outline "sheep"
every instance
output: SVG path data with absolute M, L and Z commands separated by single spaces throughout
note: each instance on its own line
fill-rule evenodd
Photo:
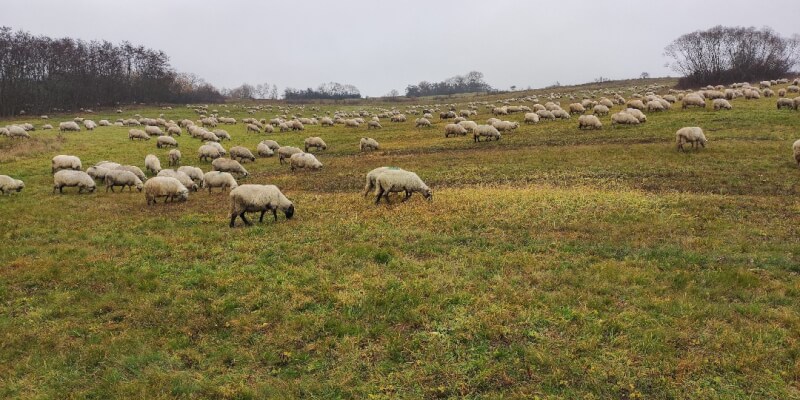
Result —
M 308 152 L 309 148 L 314 148 L 318 150 L 326 150 L 327 146 L 325 142 L 319 137 L 309 137 L 304 140 L 304 144 L 305 152 Z
M 439 115 L 440 119 L 449 119 L 456 118 L 457 114 L 453 111 L 449 111 L 445 112 L 441 112 Z M 426 119 L 431 117 L 429 116 L 430 117 L 426 117 Z
M 524 114 L 524 123 L 529 124 L 534 124 L 538 123 L 540 119 L 539 115 L 533 112 L 529 112 Z
M 466 129 L 468 133 L 474 133 L 475 130 L 477 130 L 477 123 L 473 121 L 462 121 L 457 123 Z
M 218 158 L 222 156 L 221 152 L 216 147 L 206 144 L 198 147 L 199 160 L 204 161 L 213 160 Z
M 21 180 L 14 179 L 9 176 L 5 175 L 0 175 L 0 191 L 3 195 L 7 194 L 11 194 L 13 192 L 20 192 L 25 186 L 24 182 Z
M 59 125 L 59 131 L 63 132 L 66 131 L 80 131 L 80 128 L 76 122 L 72 121 L 67 121 L 69 122 L 61 122 Z
M 609 107 L 605 105 L 601 104 L 599 104 L 593 107 L 593 114 L 596 115 L 603 116 L 608 115 L 609 111 Z
M 247 133 L 252 132 L 257 133 L 261 133 L 261 129 L 257 126 L 253 124 L 247 124 L 246 127 L 246 131 Z
M 178 179 L 185 187 L 191 191 L 198 191 L 198 186 L 193 179 L 183 172 L 170 169 L 164 169 L 159 172 L 157 176 L 161 177 L 165 176 L 168 177 L 172 177 Z
M 281 146 L 277 151 L 279 158 L 280 165 L 284 163 L 284 159 L 288 159 L 294 154 L 303 152 L 302 150 L 296 147 L 288 146 Z
M 334 122 L 333 121 L 330 117 L 324 117 L 320 119 L 320 125 L 324 127 L 327 126 L 334 126 Z
M 290 169 L 293 171 L 300 168 L 306 168 L 314 170 L 318 170 L 322 168 L 323 164 L 317 160 L 315 156 L 310 153 L 296 153 L 292 154 L 289 160 L 290 165 Z
M 260 143 L 265 145 L 274 151 L 278 150 L 281 147 L 276 141 L 272 140 L 264 140 L 260 142 Z
M 368 124 L 367 129 L 381 129 L 382 127 L 382 126 L 379 121 L 369 121 Z
M 283 122 L 279 124 L 279 131 L 281 132 L 285 132 L 291 130 L 291 128 L 285 123 Z
M 794 108 L 796 110 L 800 109 L 800 96 L 793 98 Z
M 239 185 L 235 179 L 230 173 L 217 171 L 211 171 L 204 174 L 202 180 L 202 187 L 207 189 L 210 194 L 213 188 L 220 188 L 223 192 L 226 188 L 229 190 L 235 189 Z
M 664 111 L 665 107 L 662 103 L 656 100 L 652 100 L 647 102 L 646 106 L 648 111 L 651 112 L 657 112 Z
M 35 128 L 33 124 L 29 123 L 24 123 L 18 126 L 20 126 L 24 130 L 27 132 L 28 131 L 35 131 Z
M 363 195 L 365 198 L 376 186 L 376 179 L 379 174 L 385 171 L 390 170 L 403 170 L 398 167 L 378 167 L 368 172 L 366 176 L 366 182 Z
M 776 94 L 775 93 L 773 90 L 769 89 L 764 89 L 763 92 L 764 97 L 772 97 Z
M 141 130 L 137 129 L 130 129 L 129 132 L 129 140 L 139 139 L 140 140 L 150 140 L 150 136 L 145 132 Z
M 636 99 L 637 100 L 631 100 L 627 102 L 627 106 L 628 108 L 632 108 L 640 110 L 644 110 L 646 107 L 644 103 L 640 100 Z
M 139 192 L 141 192 L 143 188 L 142 180 L 133 173 L 125 170 L 108 170 L 103 179 L 106 186 L 106 193 L 109 189 L 114 192 L 114 186 L 121 186 L 123 191 L 126 186 L 127 186 L 131 192 L 133 187 L 136 187 Z
M 145 158 L 145 169 L 153 175 L 157 175 L 162 169 L 158 157 L 152 154 L 148 154 Z
M 149 179 L 144 185 L 144 191 L 148 206 L 157 203 L 157 198 L 161 197 L 165 198 L 165 202 L 178 200 L 179 201 L 184 201 L 188 200 L 189 191 L 177 178 L 161 176 Z
M 553 116 L 556 118 L 561 119 L 570 119 L 570 114 L 565 111 L 566 110 L 560 109 L 555 109 L 551 111 Z
M 266 157 L 270 157 L 274 155 L 274 151 L 266 144 L 262 142 L 257 145 L 257 153 L 259 156 Z
M 508 115 L 508 107 L 504 106 L 502 107 L 496 107 L 492 108 L 492 114 L 495 115 L 499 116 L 500 115 Z
M 578 103 L 573 103 L 569 105 L 569 113 L 572 114 L 581 114 L 585 113 L 586 109 L 585 108 L 582 104 Z
M 245 212 L 261 212 L 259 222 L 263 222 L 264 214 L 268 211 L 272 211 L 275 221 L 277 221 L 277 210 L 281 210 L 284 214 L 287 220 L 293 217 L 295 210 L 293 203 L 274 185 L 242 185 L 230 191 L 231 204 L 230 223 L 229 225 L 232 229 L 235 225 L 236 216 L 240 217 L 245 224 L 249 226 L 253 224 L 245 217 Z
M 510 132 L 519 127 L 519 123 L 515 122 L 507 121 L 497 121 L 496 123 L 490 124 L 497 129 L 500 133 Z
M 380 147 L 379 143 L 375 140 L 371 138 L 365 138 L 361 137 L 359 147 L 362 152 L 374 150 L 378 150 Z
M 705 148 L 707 140 L 701 128 L 697 127 L 685 127 L 678 130 L 676 133 L 677 150 L 684 151 L 683 145 L 686 143 L 691 143 L 693 149 L 697 144 L 697 150 L 701 146 Z
M 250 174 L 248 172 L 238 161 L 226 158 L 218 158 L 212 161 L 212 170 L 225 172 L 236 173 L 242 177 L 246 177 Z
M 587 128 L 588 129 L 602 129 L 602 124 L 598 118 L 594 115 L 581 115 L 578 120 L 579 123 L 578 128 L 581 129 Z
M 230 158 L 235 160 L 238 159 L 238 161 L 243 162 L 246 160 L 251 160 L 249 161 L 254 162 L 256 158 L 248 148 L 241 146 L 235 146 L 230 149 Z
M 715 111 L 717 111 L 721 109 L 731 110 L 732 109 L 732 105 L 725 99 L 714 99 L 712 102 L 713 107 Z
M 467 134 L 467 130 L 461 125 L 453 123 L 445 125 L 445 137 L 449 137 L 451 135 L 455 136 L 459 135 L 464 136 Z
M 786 89 L 787 93 L 800 93 L 800 86 L 794 85 L 789 85 L 791 86 L 787 86 Z
M 84 120 L 83 123 L 85 128 L 90 131 L 94 130 L 97 126 L 97 125 L 94 121 L 90 120 Z
M 603 97 L 605 98 L 601 98 L 598 102 L 598 105 L 602 105 L 608 108 L 609 109 L 613 108 L 614 104 L 610 99 Z
M 61 193 L 63 193 L 63 187 L 79 187 L 78 193 L 81 193 L 85 190 L 93 193 L 96 189 L 96 185 L 94 181 L 86 172 L 78 170 L 60 170 L 54 174 L 54 180 L 53 193 L 57 190 Z
M 82 170 L 82 165 L 81 161 L 78 157 L 69 155 L 57 155 L 52 158 L 51 163 L 51 173 L 55 173 L 61 170 L 67 169 L 68 170 L 76 170 L 78 171 Z
M 397 115 L 393 115 L 390 119 L 391 122 L 406 122 L 407 119 L 405 115 L 403 114 L 395 114 Z
M 690 106 L 705 108 L 706 106 L 705 100 L 697 94 L 689 94 L 684 97 L 682 101 L 682 109 L 686 109 Z
M 787 92 L 786 89 L 779 89 L 777 93 L 778 97 L 785 97 Z
M 99 120 L 98 123 L 99 126 L 111 126 L 111 124 L 109 120 L 103 119 L 101 120 Z
M 612 128 L 619 124 L 623 124 L 638 125 L 640 122 L 636 117 L 624 111 L 622 111 L 612 115 L 611 119 Z
M 177 142 L 173 137 L 169 136 L 159 136 L 157 139 L 157 148 L 170 147 L 178 147 L 178 143 Z
M 177 170 L 184 173 L 192 179 L 195 184 L 201 185 L 203 181 L 204 175 L 203 171 L 199 168 L 191 166 L 180 166 Z
M 482 136 L 487 138 L 487 140 L 491 140 L 493 138 L 496 140 L 500 140 L 501 136 L 500 132 L 492 125 L 479 125 L 473 133 L 473 138 L 474 142 L 480 142 L 480 137 Z
M 786 98 L 779 98 L 777 101 L 777 109 L 786 108 L 790 109 L 794 109 L 794 102 L 792 99 Z
M 177 149 L 173 149 L 169 151 L 168 156 L 168 165 L 171 166 L 177 166 L 180 164 L 181 156 L 181 152 Z
M 164 132 L 157 126 L 146 126 L 144 130 L 149 136 L 160 136 L 164 135 Z
M 792 147 L 793 149 L 793 154 L 794 158 L 797 163 L 799 168 L 800 168 L 800 139 L 798 139 L 798 140 L 794 142 Z
M 759 84 L 761 88 L 767 88 L 771 87 L 771 81 L 761 81 Z
M 393 192 L 405 192 L 405 196 L 402 201 L 407 201 L 414 192 L 421 193 L 427 201 L 432 201 L 432 191 L 415 173 L 399 169 L 387 169 L 377 175 L 375 179 L 376 193 L 375 205 L 378 205 L 382 196 L 389 204 L 389 194 Z
M 419 118 L 415 120 L 415 127 L 417 128 L 426 127 L 430 127 L 432 126 L 430 121 L 428 119 L 424 118 Z
M 103 166 L 94 165 L 96 166 L 89 167 L 86 171 L 89 176 L 96 180 L 104 181 L 106 176 L 111 169 Z
M 212 132 L 206 130 L 202 130 L 200 133 L 200 139 L 207 142 L 213 142 L 217 143 L 220 142 L 220 138 L 215 134 Z
M 120 165 L 111 169 L 118 170 L 125 170 L 134 173 L 140 180 L 144 181 L 148 180 L 147 179 L 144 173 L 139 167 L 130 165 Z
M 9 135 L 9 131 L 7 127 L 0 127 L 0 136 L 7 136 Z
M 8 132 L 7 135 L 11 138 L 30 138 L 30 136 L 25 130 L 22 126 L 12 125 L 7 128 Z
M 293 131 L 303 131 L 304 129 L 304 124 L 297 120 L 286 121 L 287 126 Z
M 552 111 L 546 110 L 539 110 L 535 113 L 542 119 L 546 119 L 553 120 L 553 122 L 556 118 Z
M 634 116 L 640 123 L 644 123 L 648 121 L 646 115 L 639 110 L 637 109 L 633 109 L 629 108 L 624 111 L 627 113 Z

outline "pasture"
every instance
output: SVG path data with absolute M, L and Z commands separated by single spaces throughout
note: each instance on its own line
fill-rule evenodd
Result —
M 774 98 L 732 100 L 734 110 L 714 112 L 711 108 L 648 113 L 646 124 L 612 129 L 609 116 L 601 117 L 602 131 L 578 131 L 576 118 L 521 126 L 498 141 L 474 143 L 471 136 L 444 138 L 444 123 L 435 115 L 433 129 L 415 129 L 412 114 L 404 124 L 381 119 L 382 129 L 309 126 L 302 132 L 247 134 L 243 123 L 223 127 L 233 138 L 222 146 L 242 145 L 252 150 L 264 138 L 300 147 L 307 136 L 322 136 L 329 148 L 315 153 L 324 166 L 320 171 L 291 171 L 274 157 L 244 164 L 251 174 L 240 183 L 275 183 L 296 206 L 295 218 L 228 228 L 229 194 L 192 192 L 187 202 L 147 206 L 142 192 L 106 193 L 102 184 L 94 194 L 53 194 L 49 160 L 58 153 L 79 156 L 86 168 L 103 159 L 144 167 L 144 156 L 155 153 L 167 169 L 166 149 L 157 149 L 154 141 L 128 141 L 128 127 L 104 127 L 77 133 L 35 130 L 27 141 L 0 137 L 0 173 L 25 181 L 26 189 L 0 200 L 0 398 L 498 398 L 800 398 L 800 170 L 792 158 L 791 144 L 800 137 L 800 112 L 776 109 Z M 397 166 L 416 172 L 434 191 L 432 203 L 415 194 L 408 202 L 374 205 L 374 194 L 363 198 L 364 174 L 378 166 Z M 51 124 L 80 115 L 95 120 L 134 116 L 198 119 L 193 110 L 178 105 L 169 111 L 155 107 L 50 115 Z M 674 131 L 685 126 L 701 126 L 710 142 L 704 150 L 677 152 Z M 344 110 L 408 109 L 409 103 L 367 103 L 363 105 L 307 105 L 302 116 Z M 210 163 L 196 161 L 199 142 L 184 131 L 178 140 L 184 164 L 210 170 Z M 278 106 L 251 114 L 233 104 L 208 106 L 229 117 L 274 118 Z M 370 136 L 382 144 L 380 151 L 359 153 L 358 138 Z M 457 97 L 430 101 L 442 104 L 500 99 Z M 482 105 L 474 120 L 481 124 L 493 115 Z M 19 122 L 45 123 L 36 117 L 0 121 L 0 125 Z M 581 94 L 586 88 L 558 88 L 559 92 Z M 522 122 L 523 112 L 500 118 Z

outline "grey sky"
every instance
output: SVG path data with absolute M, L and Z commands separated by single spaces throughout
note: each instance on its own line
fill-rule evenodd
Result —
M 635 77 L 645 71 L 654 76 L 676 75 L 664 66 L 663 48 L 680 34 L 717 25 L 769 26 L 785 36 L 799 32 L 800 1 L 794 0 L 681 0 L 659 1 L 612 0 L 594 1 L 411 1 L 399 2 L 355 0 L 319 1 L 195 1 L 141 0 L 131 1 L 93 0 L 1 0 L 0 24 L 54 37 L 66 36 L 88 40 L 103 39 L 116 43 L 125 40 L 167 52 L 176 70 L 195 73 L 218 87 L 233 87 L 245 82 L 253 84 L 268 82 L 283 87 L 303 88 L 331 81 L 356 85 L 365 96 L 380 96 L 395 88 L 403 94 L 405 86 L 422 80 L 437 81 L 473 70 L 484 72 L 486 81 L 496 87 L 542 87 L 558 81 L 564 84 L 589 82 L 600 76 L 618 79 Z

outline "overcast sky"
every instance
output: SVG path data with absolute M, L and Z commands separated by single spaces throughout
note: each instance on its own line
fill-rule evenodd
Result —
M 0 0 L 0 25 L 54 37 L 70 37 L 88 40 L 128 41 L 166 52 L 177 71 L 193 72 L 219 87 L 235 87 L 244 82 L 277 84 L 280 89 L 313 87 L 329 81 L 354 84 L 367 96 L 381 96 L 395 88 L 403 94 L 406 86 L 423 80 L 437 81 L 473 70 L 484 72 L 486 81 L 497 88 L 546 86 L 558 81 L 563 84 L 585 83 L 601 76 L 614 79 L 633 78 L 646 71 L 653 76 L 676 75 L 665 66 L 664 47 L 681 34 L 718 25 L 769 26 L 786 36 L 799 32 L 800 0 L 690 0 L 646 1 L 631 0 L 537 1 L 486 0 L 398 1 L 340 0 L 335 1 L 75 0 Z

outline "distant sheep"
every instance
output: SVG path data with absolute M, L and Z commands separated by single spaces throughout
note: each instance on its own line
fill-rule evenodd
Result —
M 685 109 L 691 106 L 705 108 L 706 106 L 705 100 L 697 94 L 689 94 L 684 97 L 682 101 L 682 109 Z
M 715 99 L 712 101 L 713 109 L 716 111 L 721 109 L 730 110 L 732 109 L 732 105 L 725 99 Z
M 640 100 L 636 99 L 637 100 L 631 100 L 627 102 L 627 106 L 628 108 L 632 108 L 640 110 L 644 110 L 646 107 L 644 103 Z
M 691 143 L 693 149 L 697 146 L 697 150 L 701 146 L 705 148 L 707 140 L 701 128 L 697 127 L 685 127 L 678 130 L 676 133 L 677 150 L 684 151 L 683 145 L 687 143 Z
M 159 172 L 157 176 L 162 177 L 171 177 L 179 180 L 185 187 L 191 191 L 198 191 L 198 186 L 193 179 L 183 172 L 170 169 L 164 169 Z
M 534 124 L 538 123 L 540 119 L 539 115 L 534 112 L 524 113 L 524 123 L 529 124 Z
M 245 217 L 245 212 L 261 212 L 259 222 L 263 222 L 263 216 L 268 211 L 272 211 L 275 221 L 277 221 L 277 210 L 281 210 L 287 219 L 291 219 L 295 211 L 295 207 L 277 187 L 273 185 L 241 185 L 231 191 L 230 196 L 231 200 L 230 227 L 234 228 L 236 217 L 240 217 L 245 224 L 249 226 L 253 224 Z
M 177 178 L 161 176 L 162 177 L 153 177 L 145 182 L 144 187 L 145 196 L 147 201 L 147 205 L 156 204 L 159 197 L 163 197 L 165 202 L 174 201 L 184 201 L 188 200 L 189 191 Z
M 428 119 L 424 118 L 419 118 L 415 120 L 415 126 L 416 128 L 427 127 L 431 127 L 432 125 L 430 121 Z
M 253 124 L 247 124 L 246 127 L 246 132 L 248 132 L 261 133 L 261 129 L 257 126 Z
M 382 127 L 382 126 L 379 121 L 369 121 L 368 124 L 367 129 L 381 129 Z
M 572 114 L 581 114 L 585 113 L 586 110 L 582 104 L 578 103 L 573 103 L 569 105 L 569 113 Z
M 476 122 L 472 121 L 460 121 L 462 122 L 458 122 L 458 124 L 465 128 L 469 133 L 474 133 L 475 130 L 477 130 L 478 125 Z
M 663 111 L 666 109 L 665 108 L 662 104 L 662 103 L 656 100 L 652 100 L 647 102 L 646 106 L 648 111 L 651 112 L 658 112 Z
M 605 105 L 601 104 L 600 104 L 593 106 L 593 114 L 596 115 L 603 116 L 608 115 L 609 111 L 609 107 Z
M 164 135 L 164 132 L 157 126 L 145 126 L 145 127 L 144 131 L 150 136 L 160 136 Z
M 612 127 L 622 124 L 623 125 L 637 125 L 641 122 L 634 116 L 624 111 L 613 114 L 611 118 L 612 122 L 611 123 Z
M 262 142 L 257 145 L 257 154 L 262 157 L 270 157 L 274 155 L 274 150 L 271 149 L 268 145 L 263 142 Z
M 364 152 L 366 151 L 377 150 L 380 148 L 379 144 L 375 139 L 369 138 L 361 138 L 360 141 L 359 148 L 360 146 L 360 151 Z
M 225 189 L 231 190 L 237 188 L 238 184 L 234 177 L 229 172 L 211 171 L 203 174 L 202 187 L 207 189 L 210 194 L 213 188 L 221 188 L 221 191 L 225 191 Z
M 54 174 L 54 180 L 53 193 L 57 190 L 61 193 L 63 193 L 63 187 L 79 187 L 78 193 L 82 193 L 83 191 L 94 192 L 96 189 L 96 185 L 94 181 L 86 172 L 73 170 L 60 170 Z
M 230 135 L 227 131 L 221 129 L 217 129 L 212 132 L 220 139 L 226 139 L 230 141 L 231 140 L 231 136 Z
M 204 175 L 203 171 L 199 168 L 191 166 L 181 166 L 177 170 L 184 173 L 192 179 L 194 183 L 200 185 L 202 184 Z
M 546 119 L 554 121 L 556 118 L 552 111 L 546 110 L 540 110 L 536 111 L 536 113 L 540 118 L 541 119 Z
M 447 124 L 445 127 L 445 137 L 449 137 L 450 135 L 457 136 L 464 136 L 467 134 L 467 130 L 461 125 L 453 123 L 451 124 Z
M 73 121 L 68 121 L 70 122 L 61 122 L 59 125 L 59 131 L 80 131 L 80 128 L 77 123 Z
M 9 176 L 5 175 L 0 175 L 0 191 L 3 195 L 7 194 L 11 194 L 13 192 L 20 192 L 24 189 L 25 185 L 22 180 L 14 179 Z
M 150 136 L 145 132 L 141 130 L 137 129 L 130 129 L 129 132 L 129 140 L 132 140 L 131 141 L 135 139 L 142 140 L 150 140 Z

